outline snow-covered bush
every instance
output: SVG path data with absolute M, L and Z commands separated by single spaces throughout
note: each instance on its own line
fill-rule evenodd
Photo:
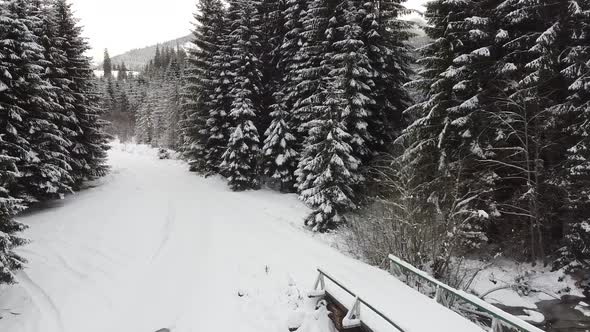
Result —
M 462 261 L 460 258 L 464 252 L 477 246 L 486 239 L 481 229 L 481 221 L 486 219 L 487 215 L 482 211 L 467 208 L 467 202 L 473 199 L 470 191 L 462 192 L 459 185 L 461 172 L 438 183 L 441 188 L 438 192 L 446 192 L 445 196 L 437 196 L 430 191 L 426 191 L 415 168 L 407 163 L 401 158 L 389 155 L 384 157 L 373 167 L 368 175 L 373 185 L 367 207 L 352 216 L 350 224 L 352 241 L 361 255 L 374 264 L 379 264 L 391 253 L 407 261 L 418 268 L 429 271 L 436 277 L 457 286 L 461 285 L 465 278 L 457 276 Z

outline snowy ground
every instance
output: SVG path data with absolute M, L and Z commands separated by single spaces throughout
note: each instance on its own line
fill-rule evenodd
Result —
M 584 297 L 581 289 L 576 285 L 576 281 L 562 270 L 552 271 L 550 266 L 544 267 L 541 262 L 535 266 L 529 263 L 518 263 L 504 258 L 500 258 L 484 264 L 471 260 L 467 265 L 471 268 L 480 270 L 470 287 L 472 292 L 484 297 L 487 302 L 513 307 L 528 308 L 524 312 L 529 315 L 519 317 L 530 322 L 543 322 L 545 317 L 538 312 L 537 303 L 543 301 L 560 299 L 563 295 L 571 295 L 579 297 Z M 579 305 L 576 309 L 583 313 L 590 312 L 590 307 L 586 305 Z
M 18 219 L 31 227 L 24 235 L 33 242 L 19 251 L 29 259 L 28 268 L 18 274 L 19 285 L 0 290 L 0 331 L 21 332 L 152 332 L 169 327 L 173 332 L 210 331 L 270 332 L 287 331 L 287 323 L 294 310 L 309 307 L 304 295 L 311 287 L 316 276 L 315 268 L 321 267 L 346 283 L 349 288 L 383 311 L 407 331 L 481 331 L 478 327 L 404 285 L 385 272 L 348 257 L 315 238 L 298 225 L 308 210 L 294 197 L 267 191 L 231 193 L 221 179 L 204 179 L 188 172 L 182 161 L 158 160 L 153 150 L 135 145 L 115 145 L 110 155 L 113 172 L 94 187 L 39 211 L 30 212 Z M 324 313 L 304 310 L 302 316 L 307 314 L 302 332 L 330 332 Z M 362 316 L 378 327 L 383 325 L 363 310 Z M 351 298 L 339 297 L 345 303 L 353 302 Z

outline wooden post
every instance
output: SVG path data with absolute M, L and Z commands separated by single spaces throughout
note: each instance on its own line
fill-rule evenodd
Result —
M 343 328 L 348 329 L 359 327 L 361 326 L 360 311 L 360 299 L 356 296 L 354 303 L 351 308 L 343 319 L 342 324 Z
M 314 284 L 313 289 L 310 293 L 309 291 L 308 297 L 313 298 L 321 298 L 325 296 L 325 283 L 324 276 L 320 271 Z

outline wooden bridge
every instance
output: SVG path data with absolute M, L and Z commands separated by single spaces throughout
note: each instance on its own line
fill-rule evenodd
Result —
M 418 290 L 423 294 L 430 297 L 439 304 L 458 313 L 465 318 L 473 321 L 482 327 L 482 331 L 499 332 L 542 332 L 544 331 L 470 294 L 453 288 L 433 278 L 425 272 L 390 254 L 390 273 L 400 280 Z M 349 289 L 344 283 L 319 268 L 313 290 L 308 295 L 312 298 L 322 299 L 326 301 L 330 314 L 330 318 L 338 331 L 355 332 L 391 331 L 400 332 L 412 332 L 411 327 L 403 326 L 393 318 L 386 315 L 366 301 L 358 294 Z M 361 307 L 365 308 L 362 313 L 370 313 L 386 323 L 378 328 L 368 326 L 361 316 Z M 345 306 L 334 293 L 343 292 L 354 299 L 353 303 Z M 326 287 L 329 281 L 330 286 L 336 287 Z

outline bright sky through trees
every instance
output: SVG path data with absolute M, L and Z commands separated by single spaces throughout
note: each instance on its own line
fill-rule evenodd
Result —
M 128 50 L 182 37 L 190 33 L 193 11 L 198 0 L 105 0 L 98 1 L 88 0 L 70 0 L 74 5 L 74 9 L 84 28 L 84 34 L 88 39 L 93 49 L 90 54 L 97 61 L 101 61 L 104 48 L 108 48 L 112 56 L 128 51 Z M 425 0 L 410 0 L 405 4 L 410 8 L 418 9 Z

